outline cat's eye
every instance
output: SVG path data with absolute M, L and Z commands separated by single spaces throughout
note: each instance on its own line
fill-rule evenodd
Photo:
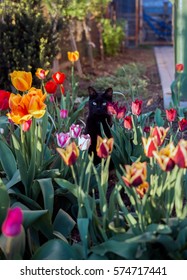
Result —
M 104 102 L 102 104 L 103 106 L 107 106 L 105 105 L 108 103 Z
M 97 104 L 94 100 L 92 103 L 95 107 Z

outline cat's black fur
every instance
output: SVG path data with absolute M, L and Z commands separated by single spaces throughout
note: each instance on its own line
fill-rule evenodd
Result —
M 96 149 L 97 137 L 98 135 L 102 137 L 101 132 L 101 124 L 102 124 L 106 137 L 109 138 L 111 137 L 111 134 L 109 126 L 111 126 L 112 122 L 112 120 L 111 116 L 107 111 L 107 103 L 112 101 L 113 90 L 110 88 L 106 89 L 103 93 L 96 91 L 94 88 L 90 87 L 88 88 L 89 96 L 89 112 L 86 123 L 85 134 L 89 134 L 91 137 L 91 145 L 89 149 L 89 153 L 94 153 L 94 163 L 97 164 L 101 161 L 100 160 L 96 153 Z

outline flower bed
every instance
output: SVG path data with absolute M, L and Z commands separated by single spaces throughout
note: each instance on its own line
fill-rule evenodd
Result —
M 71 91 L 66 91 L 63 85 L 66 78 L 65 74 L 61 72 L 54 73 L 51 79 L 47 80 L 48 71 L 37 68 L 36 75 L 41 81 L 41 89 L 32 87 L 32 74 L 22 71 L 14 71 L 10 76 L 15 90 L 13 94 L 1 89 L 1 109 L 0 126 L 1 130 L 0 141 L 0 170 L 1 174 L 0 189 L 0 224 L 1 228 L 0 245 L 0 259 L 186 259 L 187 206 L 186 201 L 187 192 L 186 179 L 187 157 L 187 141 L 180 136 L 187 129 L 185 111 L 178 108 L 178 81 L 172 85 L 173 91 L 173 103 L 171 108 L 164 111 L 158 110 L 144 113 L 142 109 L 142 101 L 137 98 L 132 100 L 131 104 L 126 104 L 124 95 L 119 105 L 116 101 L 108 104 L 108 111 L 112 116 L 111 138 L 107 139 L 104 134 L 98 137 L 96 151 L 101 163 L 96 166 L 93 161 L 93 155 L 89 155 L 88 150 L 91 140 L 89 136 L 84 134 L 84 123 L 80 117 L 88 98 L 82 98 L 81 103 L 77 103 L 78 82 L 74 78 L 74 62 L 80 57 L 78 52 L 68 53 L 68 58 L 72 65 L 71 80 Z M 109 180 L 111 172 L 116 175 L 115 186 L 110 186 Z M 173 126 L 174 121 L 178 123 L 177 131 Z M 60 97 L 55 94 L 58 89 L 61 93 Z M 74 239 L 76 231 L 78 238 Z

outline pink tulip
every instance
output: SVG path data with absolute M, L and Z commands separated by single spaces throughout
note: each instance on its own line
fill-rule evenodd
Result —
M 70 138 L 70 133 L 68 133 L 70 132 L 66 133 L 60 132 L 62 133 L 56 134 L 57 139 L 57 143 L 59 147 L 63 148 L 67 146 L 70 142 L 71 136 Z
M 21 209 L 22 208 L 16 207 L 14 208 L 9 208 L 7 214 L 7 215 L 2 225 L 2 233 L 7 237 L 13 237 L 21 233 L 21 228 L 23 220 L 23 213 Z
M 64 109 L 60 110 L 60 117 L 63 119 L 67 118 L 68 114 L 68 110 Z
M 70 136 L 73 138 L 78 138 L 80 136 L 82 128 L 81 129 L 80 125 L 76 124 L 78 125 L 74 124 L 72 124 L 70 128 Z

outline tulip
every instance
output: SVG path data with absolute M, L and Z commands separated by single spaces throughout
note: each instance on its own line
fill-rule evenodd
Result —
M 161 146 L 163 143 L 167 134 L 168 130 L 170 129 L 169 127 L 165 129 L 164 127 L 160 127 L 156 126 L 153 128 L 152 126 L 150 130 L 150 135 L 151 137 L 155 137 L 157 146 Z
M 38 68 L 35 74 L 39 79 L 44 80 L 49 72 L 49 70 L 45 70 L 41 68 Z
M 107 158 L 111 153 L 113 149 L 114 139 L 112 138 L 109 139 L 105 138 L 104 139 L 99 136 L 97 136 L 97 142 L 96 149 L 98 157 L 103 158 Z
M 138 194 L 139 194 L 140 198 L 144 198 L 143 197 L 148 190 L 149 186 L 149 183 L 148 182 L 144 182 L 135 189 Z
M 13 123 L 18 124 L 22 124 L 27 121 L 31 119 L 32 117 L 37 118 L 42 118 L 44 115 L 46 111 L 46 106 L 44 103 L 46 96 L 47 95 L 42 94 L 42 91 L 34 88 L 31 88 L 28 93 L 22 96 L 18 94 L 11 94 L 9 100 L 9 106 L 11 110 L 7 115 L 10 121 L 11 120 Z
M 72 124 L 69 131 L 70 131 L 70 136 L 73 138 L 78 138 L 80 136 L 82 128 L 81 129 L 80 125 L 76 124 L 78 125 L 75 124 Z
M 178 73 L 183 72 L 184 68 L 184 64 L 180 63 L 178 64 L 176 64 L 176 70 Z
M 7 215 L 2 225 L 2 233 L 7 237 L 12 237 L 16 236 L 21 233 L 21 228 L 23 220 L 23 213 L 21 209 L 22 208 L 16 207 L 12 209 L 8 209 Z
M 70 138 L 70 133 L 66 133 L 60 132 L 62 133 L 56 134 L 57 139 L 57 143 L 59 147 L 63 148 L 67 146 L 68 145 L 69 145 L 71 137 Z
M 145 133 L 150 133 L 150 126 L 145 126 L 143 130 Z
M 129 130 L 131 130 L 133 126 L 132 121 L 132 117 L 130 116 L 126 116 L 124 119 L 124 127 Z
M 0 90 L 0 110 L 7 110 L 9 108 L 9 104 L 10 92 L 4 90 Z
M 177 113 L 176 109 L 172 108 L 167 110 L 166 108 L 166 117 L 169 122 L 173 122 L 175 120 Z
M 19 71 L 15 71 L 12 73 L 10 73 L 11 79 L 11 81 L 13 85 L 17 90 L 21 91 L 25 91 L 31 88 L 32 82 L 32 76 L 31 72 Z
M 153 151 L 156 151 L 157 149 L 157 145 L 156 138 L 154 137 L 148 137 L 148 139 L 147 139 L 143 137 L 142 138 L 143 145 L 144 149 L 144 152 L 147 157 L 153 157 Z
M 22 125 L 22 130 L 25 132 L 29 130 L 32 123 L 32 119 L 27 120 L 29 121 L 25 121 Z
M 157 161 L 160 167 L 163 171 L 170 171 L 174 168 L 175 164 L 174 160 L 173 159 L 173 155 L 175 147 L 174 146 L 172 142 L 167 145 L 167 146 L 163 148 L 159 151 L 153 151 L 153 154 Z
M 76 161 L 79 155 L 79 150 L 75 142 L 73 142 L 69 144 L 66 148 L 67 149 L 57 148 L 56 149 L 58 153 L 59 153 L 63 160 L 64 160 L 65 164 L 69 166 L 74 164 Z
M 79 52 L 77 51 L 73 51 L 75 52 L 70 52 L 66 53 L 68 54 L 68 60 L 73 63 L 77 61 L 79 58 Z
M 54 81 L 50 80 L 51 81 L 46 82 L 45 86 L 45 90 L 48 92 L 46 93 L 53 94 L 55 93 L 57 89 L 57 85 Z
M 79 149 L 83 151 L 84 150 L 88 150 L 91 144 L 91 138 L 89 134 L 84 135 L 83 133 L 82 135 L 78 137 L 78 145 Z
M 141 114 L 142 110 L 142 100 L 139 100 L 137 99 L 133 102 L 132 103 L 131 108 L 133 116 L 134 115 L 140 116 L 139 115 Z
M 128 187 L 132 187 L 132 186 L 136 187 L 140 185 L 146 181 L 147 175 L 147 167 L 146 162 L 135 162 L 131 164 L 133 165 L 125 165 L 125 176 L 122 176 L 122 178 L 124 182 Z
M 119 108 L 117 101 L 116 103 L 112 102 L 114 103 L 108 103 L 107 106 L 107 110 L 109 114 L 114 115 L 118 118 L 116 119 L 119 119 L 124 118 L 126 111 L 126 107 L 124 106 L 120 106 Z
M 63 84 L 66 77 L 64 73 L 60 72 L 57 72 L 53 74 L 52 77 L 55 82 L 55 83 L 60 85 Z
M 175 163 L 176 164 L 181 168 L 187 168 L 187 141 L 183 139 L 181 139 L 177 145 L 174 151 L 173 155 L 173 159 Z
M 68 117 L 68 110 L 65 109 L 61 109 L 60 112 L 60 118 L 64 119 Z
M 184 118 L 182 119 L 178 122 L 179 130 L 182 132 L 186 130 L 187 130 L 187 119 Z

